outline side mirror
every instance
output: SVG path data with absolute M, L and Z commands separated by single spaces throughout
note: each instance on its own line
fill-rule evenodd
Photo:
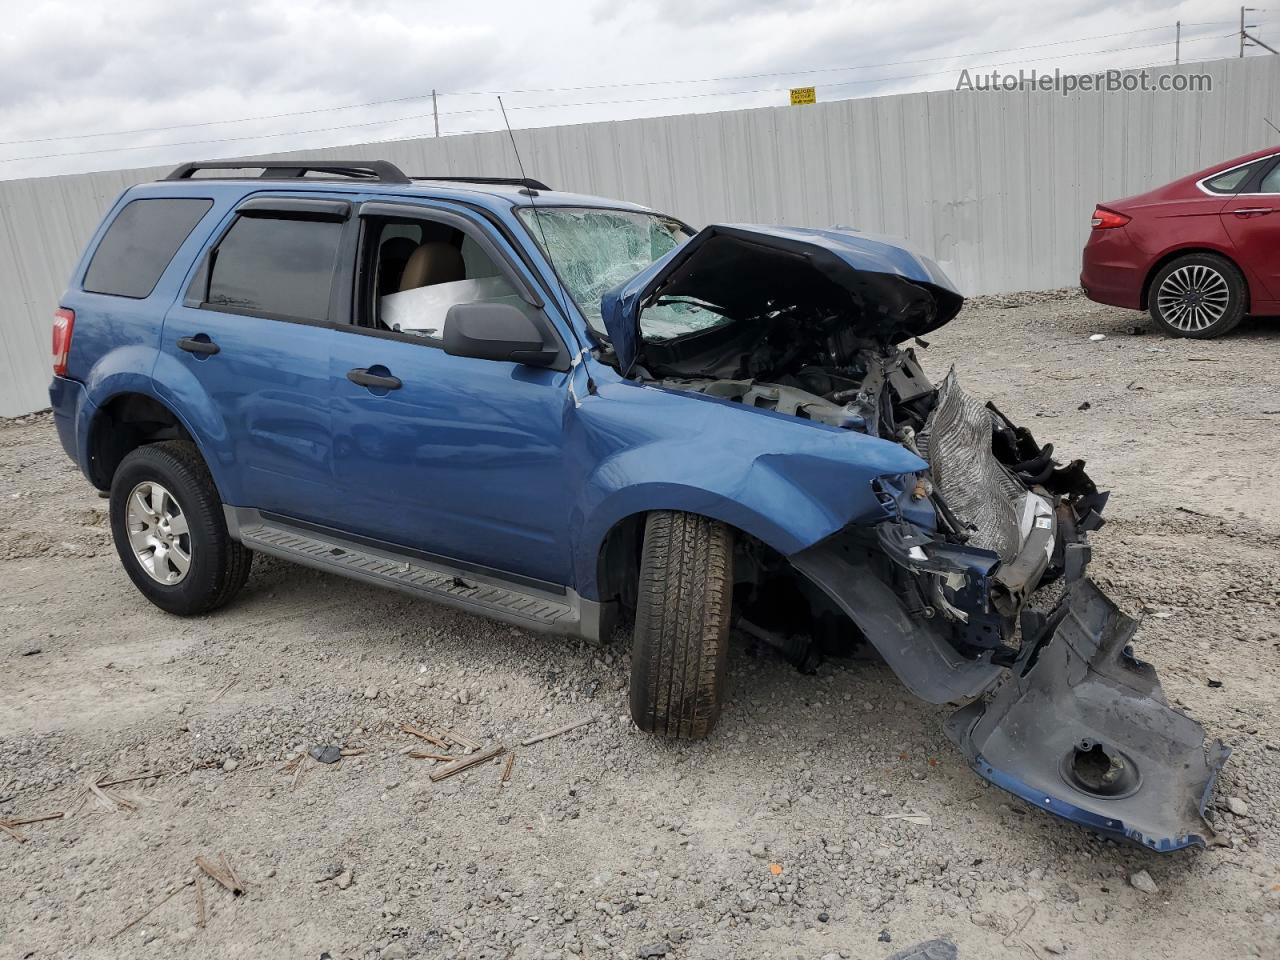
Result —
M 444 351 L 451 355 L 512 362 L 541 367 L 553 365 L 562 352 L 547 324 L 545 329 L 521 309 L 508 303 L 486 302 L 454 304 L 447 312 L 443 332 Z

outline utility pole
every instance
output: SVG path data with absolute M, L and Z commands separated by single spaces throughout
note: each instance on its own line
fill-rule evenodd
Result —
M 437 94 L 435 88 L 432 91 L 432 102 L 434 126 L 434 133 L 435 137 L 439 138 L 439 124 L 437 102 Z
M 1276 55 L 1280 52 L 1247 31 L 1256 29 L 1258 25 L 1246 24 L 1246 12 L 1259 12 L 1258 8 L 1248 8 L 1242 6 L 1240 18 L 1240 40 L 1239 57 L 1243 58 L 1245 54 L 1245 48 L 1250 45 L 1262 47 L 1271 53 Z
M 1180 64 L 1180 46 L 1181 24 L 1180 20 L 1176 22 L 1175 51 L 1175 65 Z

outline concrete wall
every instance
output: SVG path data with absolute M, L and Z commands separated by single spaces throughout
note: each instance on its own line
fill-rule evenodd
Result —
M 1262 118 L 1280 123 L 1280 56 L 1258 57 L 1152 70 L 1158 73 L 1204 71 L 1214 79 L 1212 93 L 1010 93 L 936 92 L 828 103 L 554 127 L 515 132 L 527 172 L 557 188 L 636 201 L 673 213 L 698 226 L 715 221 L 822 226 L 840 225 L 905 237 L 943 264 L 959 287 L 969 295 L 1074 285 L 1094 203 L 1137 193 L 1199 168 L 1280 141 Z M 157 178 L 169 167 L 0 182 L 0 416 L 14 416 L 46 406 L 51 314 L 81 249 L 112 200 L 130 183 Z M 515 175 L 517 167 L 505 132 L 328 148 L 281 156 L 389 159 L 411 175 Z

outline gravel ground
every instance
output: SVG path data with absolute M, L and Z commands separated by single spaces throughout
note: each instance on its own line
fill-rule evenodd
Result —
M 948 709 L 915 702 L 873 656 L 828 662 L 812 677 L 742 643 L 732 650 L 730 700 L 715 736 L 698 745 L 664 744 L 639 733 L 626 716 L 627 642 L 599 648 L 542 637 L 261 557 L 241 598 L 215 616 L 181 621 L 152 608 L 130 585 L 113 554 L 103 507 L 59 449 L 46 415 L 0 425 L 0 818 L 79 810 L 73 817 L 19 827 L 26 844 L 0 834 L 0 940 L 4 957 L 464 957 L 879 958 L 938 937 L 967 957 L 1200 958 L 1211 942 L 1223 956 L 1278 956 L 1280 939 L 1280 743 L 1276 707 L 1280 681 L 1280 325 L 1252 322 L 1221 342 L 1172 341 L 1154 333 L 1143 318 L 1062 293 L 981 299 L 969 305 L 921 357 L 935 379 L 956 361 L 967 387 L 994 400 L 1066 456 L 1087 456 L 1093 476 L 1114 493 L 1107 526 L 1095 536 L 1094 579 L 1142 620 L 1137 652 L 1159 668 L 1168 695 L 1234 748 L 1212 808 L 1223 845 L 1164 857 L 1107 841 L 1036 811 L 973 777 L 940 731 Z M 405 723 L 436 733 L 454 727 L 480 742 L 515 746 L 510 782 L 502 786 L 503 758 L 433 785 L 430 760 L 407 757 L 404 748 L 438 749 L 399 730 Z M 240 897 L 204 882 L 207 922 L 197 927 L 192 858 L 226 856 L 247 891 Z M 81 801 L 86 781 L 155 775 L 110 789 L 133 809 Z M 331 766 L 294 758 L 317 743 L 365 749 Z M 600 722 L 526 748 L 524 737 L 597 714 Z M 177 895 L 119 934 L 119 930 L 176 888 Z

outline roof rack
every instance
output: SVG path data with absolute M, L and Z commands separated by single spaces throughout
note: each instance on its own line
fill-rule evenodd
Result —
M 517 186 L 532 190 L 545 191 L 551 191 L 550 187 L 544 183 L 535 179 L 527 178 L 490 177 L 476 176 L 415 176 L 413 180 L 427 180 L 449 182 Z
M 203 170 L 232 170 L 261 169 L 260 179 L 288 179 L 305 177 L 309 173 L 322 173 L 350 179 L 371 180 L 383 183 L 407 184 L 412 182 L 398 167 L 387 161 L 378 160 L 372 161 L 355 160 L 320 162 L 277 160 L 212 161 L 192 162 L 179 165 L 164 178 L 166 181 L 191 179 L 196 172 Z

